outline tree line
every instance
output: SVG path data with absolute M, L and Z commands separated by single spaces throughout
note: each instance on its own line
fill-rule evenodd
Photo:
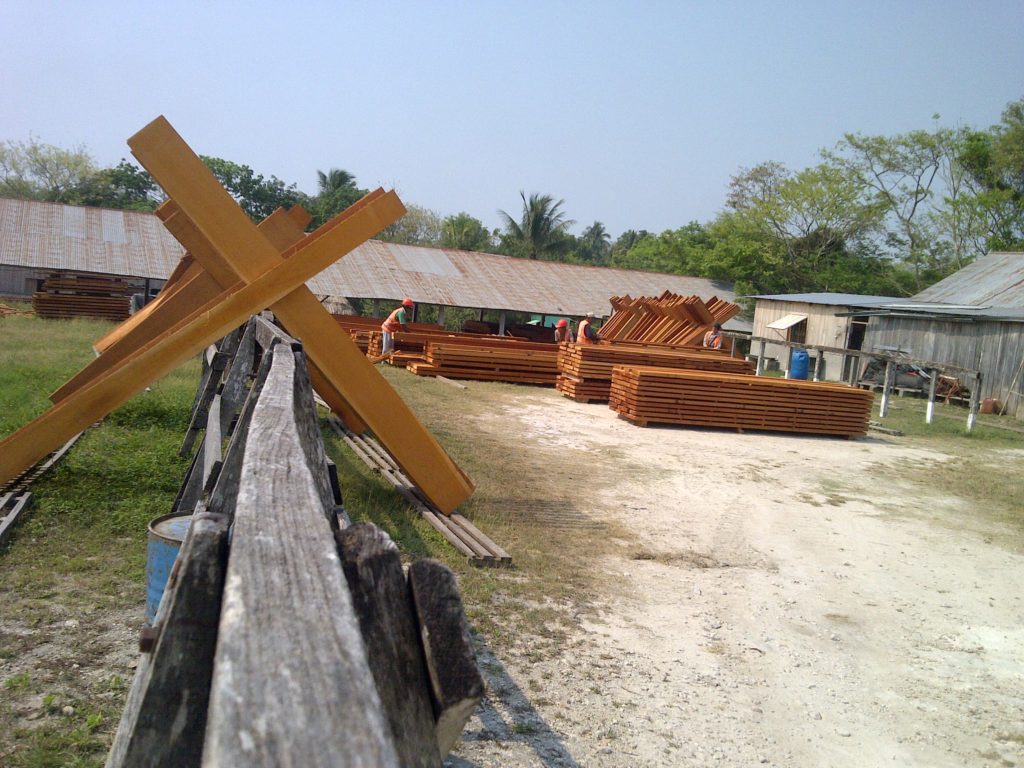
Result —
M 1007 105 L 998 124 L 985 129 L 939 125 L 892 136 L 845 135 L 834 147 L 821 150 L 818 164 L 798 170 L 770 160 L 738 171 L 730 181 L 723 209 L 711 222 L 692 222 L 659 234 L 629 229 L 614 240 L 601 221 L 595 221 L 575 236 L 563 201 L 546 194 L 520 192 L 520 207 L 512 213 L 499 211 L 503 226 L 492 230 L 466 211 L 447 216 L 411 203 L 407 215 L 381 233 L 381 239 L 409 244 L 498 253 L 517 257 L 681 274 L 733 281 L 737 294 L 825 291 L 898 296 L 912 295 L 991 250 L 1024 250 L 1024 98 Z M 0 143 L 0 196 L 133 210 L 152 210 L 163 200 L 160 190 L 146 172 L 123 158 L 115 167 L 99 168 L 84 147 L 67 150 L 34 140 Z M 338 168 L 318 172 L 317 193 L 307 194 L 272 175 L 268 178 L 237 162 L 203 156 L 204 162 L 252 219 L 259 221 L 280 206 L 301 205 L 311 213 L 316 227 L 366 194 L 352 174 Z

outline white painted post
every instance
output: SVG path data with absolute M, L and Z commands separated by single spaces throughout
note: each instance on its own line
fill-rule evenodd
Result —
M 445 312 L 446 308 L 445 305 L 439 305 L 438 310 L 438 316 L 437 323 L 443 326 L 445 322 Z
M 887 414 L 890 391 L 894 369 L 893 360 L 887 360 L 886 365 L 882 393 L 879 411 L 879 418 L 884 418 Z
M 499 323 L 498 336 L 505 336 L 506 318 L 506 311 L 501 311 L 499 315 Z
M 969 409 L 966 428 L 968 432 L 971 432 L 976 422 L 980 403 L 981 377 L 981 371 L 976 373 L 969 403 Z
M 812 380 L 816 382 L 820 381 L 820 378 L 823 361 L 823 351 L 819 350 L 816 355 L 813 378 Z
M 926 408 L 926 424 L 931 424 L 933 420 L 935 399 L 938 377 L 939 379 L 939 369 L 932 369 L 930 372 L 931 376 L 931 380 L 929 385 L 928 400 Z
M 757 357 L 756 369 L 755 376 L 762 376 L 764 372 L 764 364 L 766 345 L 766 341 L 761 340 L 759 344 L 759 349 Z

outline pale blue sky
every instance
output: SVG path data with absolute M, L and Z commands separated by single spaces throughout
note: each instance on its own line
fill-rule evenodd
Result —
M 818 2 L 297 2 L 52 2 L 3 0 L 0 70 L 0 140 L 37 139 L 64 147 L 83 145 L 105 166 L 129 154 L 124 140 L 160 113 L 169 119 L 195 151 L 246 164 L 314 193 L 317 169 L 346 168 L 363 187 L 393 186 L 404 199 L 447 215 L 465 210 L 492 227 L 499 225 L 498 208 L 519 213 L 519 190 L 561 197 L 577 231 L 599 219 L 614 237 L 629 228 L 657 231 L 711 219 L 722 209 L 729 179 L 742 167 L 773 159 L 797 169 L 815 163 L 819 148 L 833 145 L 847 131 L 886 135 L 931 126 L 936 112 L 944 125 L 992 126 L 1008 102 L 1024 97 L 1023 0 Z

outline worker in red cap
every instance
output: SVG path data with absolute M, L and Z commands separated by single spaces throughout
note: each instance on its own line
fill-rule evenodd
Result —
M 572 333 L 567 320 L 563 318 L 558 320 L 555 326 L 554 338 L 556 343 L 566 342 L 570 342 L 573 340 Z
M 400 330 L 405 330 L 415 304 L 410 297 L 404 297 L 401 305 L 392 311 L 382 325 L 383 337 L 382 350 L 381 359 L 394 352 L 394 333 Z

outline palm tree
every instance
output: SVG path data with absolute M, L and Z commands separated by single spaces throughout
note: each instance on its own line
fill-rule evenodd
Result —
M 345 170 L 337 168 L 332 168 L 326 173 L 319 170 L 317 172 L 320 193 L 330 193 L 344 187 L 354 187 L 355 183 L 355 176 Z
M 565 200 L 554 201 L 550 195 L 531 194 L 528 200 L 522 190 L 520 194 L 523 201 L 523 210 L 521 220 L 517 222 L 505 211 L 499 209 L 499 214 L 503 217 L 506 228 L 505 239 L 524 252 L 527 257 L 535 260 L 544 256 L 561 254 L 569 247 L 570 241 L 565 237 L 567 228 L 576 222 L 566 219 L 561 207 Z
M 585 229 L 580 237 L 581 254 L 585 260 L 600 265 L 606 264 L 611 250 L 610 236 L 601 221 L 595 221 L 592 225 Z

